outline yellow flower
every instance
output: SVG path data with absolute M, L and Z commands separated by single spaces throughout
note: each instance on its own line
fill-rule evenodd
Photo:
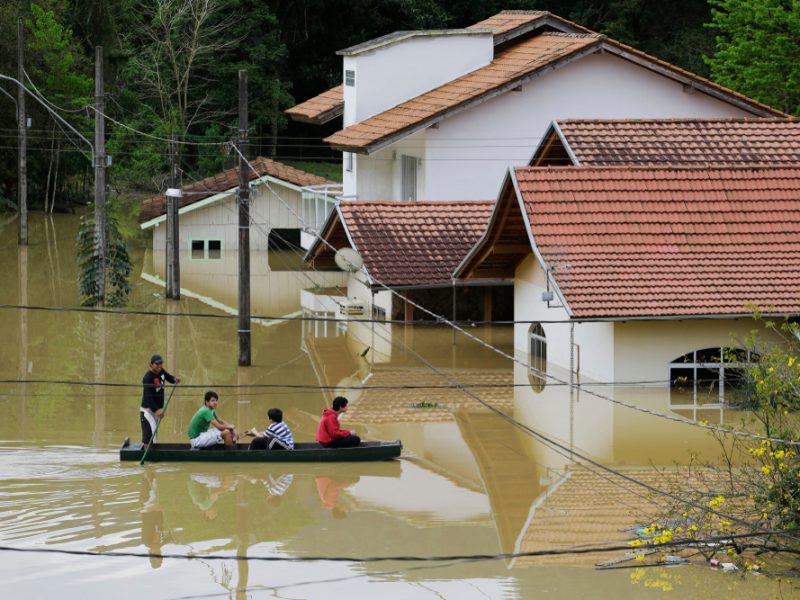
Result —
M 765 475 L 769 476 L 770 475 L 772 471 L 771 467 L 767 466 L 762 466 L 761 468 L 761 472 Z

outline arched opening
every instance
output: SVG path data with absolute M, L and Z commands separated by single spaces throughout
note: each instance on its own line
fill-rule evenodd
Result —
M 545 332 L 540 323 L 535 323 L 530 326 L 528 333 L 529 341 L 529 363 L 528 376 L 529 382 L 533 391 L 539 393 L 544 390 L 546 384 L 547 358 L 547 342 Z
M 744 384 L 744 369 L 757 360 L 758 356 L 745 349 L 725 347 L 710 347 L 690 352 L 673 360 L 669 365 L 670 375 L 670 403 L 674 406 L 695 406 L 707 404 L 723 404 L 726 400 L 730 403 Z

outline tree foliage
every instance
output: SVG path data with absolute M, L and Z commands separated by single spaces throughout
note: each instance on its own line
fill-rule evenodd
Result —
M 96 249 L 96 241 L 94 219 L 85 215 L 81 219 L 77 238 L 78 256 L 78 284 L 83 306 L 97 306 L 100 302 L 100 283 L 105 278 L 105 306 L 120 307 L 125 305 L 130 291 L 128 280 L 132 266 L 126 243 L 120 231 L 118 223 L 112 215 L 107 218 L 107 258 L 105 269 L 101 269 L 100 262 Z
M 791 114 L 800 115 L 800 3 L 796 0 L 709 0 L 712 7 L 712 21 L 710 26 L 716 33 L 716 53 L 707 60 L 714 80 L 747 95 Z

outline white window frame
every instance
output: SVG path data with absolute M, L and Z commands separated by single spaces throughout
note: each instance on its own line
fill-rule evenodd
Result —
M 188 250 L 189 260 L 194 261 L 219 261 L 223 259 L 224 253 L 224 241 L 220 238 L 189 238 L 188 243 Z M 219 242 L 220 246 L 220 255 L 216 258 L 209 257 L 209 248 L 210 242 Z M 195 242 L 202 242 L 203 246 L 203 256 L 202 258 L 194 256 L 193 246 Z
M 538 393 L 544 390 L 546 383 L 546 379 L 544 375 L 547 371 L 547 341 L 545 331 L 540 323 L 532 323 L 528 330 L 528 363 L 529 367 L 528 374 L 529 382 L 533 390 Z
M 401 201 L 416 201 L 417 197 L 418 171 L 417 173 L 418 158 L 410 155 L 401 155 Z
M 711 347 L 697 349 L 683 355 L 669 364 L 670 395 L 670 404 L 672 408 L 721 405 L 725 404 L 725 369 L 732 369 L 741 370 L 754 363 L 753 356 L 749 350 L 742 348 L 731 348 L 711 346 Z M 676 387 L 677 377 L 672 375 L 674 371 L 692 369 L 692 405 L 683 405 L 675 404 L 672 400 L 672 390 Z M 703 402 L 704 398 L 698 395 L 698 369 L 718 371 L 717 383 L 718 387 L 716 402 L 710 401 Z M 697 353 L 713 349 L 719 351 L 719 360 L 711 362 L 698 362 Z M 734 361 L 726 361 L 725 350 L 734 350 L 746 352 L 746 362 Z M 692 360 L 683 360 L 690 356 Z
M 351 87 L 355 87 L 356 78 L 356 74 L 355 70 L 346 69 L 344 73 L 344 80 L 345 86 Z

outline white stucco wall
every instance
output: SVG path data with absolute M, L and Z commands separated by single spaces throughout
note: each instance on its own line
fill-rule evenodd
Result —
M 692 351 L 706 348 L 727 346 L 744 347 L 744 341 L 753 329 L 760 329 L 758 323 L 749 318 L 735 319 L 673 320 L 667 321 L 632 321 L 624 323 L 616 323 L 614 328 L 615 346 L 614 358 L 617 377 L 619 381 L 660 380 L 668 379 L 670 362 Z M 775 336 L 764 333 L 764 339 L 779 341 Z
M 577 347 L 573 356 L 574 363 L 580 374 L 598 381 L 613 381 L 615 376 L 613 356 L 615 343 L 612 323 L 583 323 L 574 325 L 574 342 Z M 561 304 L 556 296 L 554 301 L 549 303 L 552 308 L 548 308 L 548 303 L 542 300 L 542 293 L 547 290 L 544 272 L 531 253 L 518 267 L 515 274 L 514 301 L 515 321 L 559 321 L 568 319 L 565 309 L 557 307 Z M 546 335 L 548 365 L 554 365 L 568 370 L 570 366 L 570 323 L 541 323 Z M 517 323 L 515 327 L 514 346 L 518 354 L 527 358 L 529 353 L 529 335 L 530 323 Z
M 507 167 L 525 165 L 553 119 L 588 118 L 738 117 L 749 114 L 724 102 L 698 92 L 687 93 L 679 83 L 610 54 L 594 54 L 529 82 L 518 92 L 510 92 L 446 119 L 436 128 L 427 128 L 422 166 L 424 186 L 420 188 L 418 198 L 427 200 L 480 199 L 496 198 Z M 365 167 L 372 157 L 362 157 L 357 185 L 360 199 L 371 199 L 367 192 L 379 188 L 372 178 L 385 176 L 387 172 Z M 399 190 L 399 182 L 391 188 Z
M 251 204 L 251 214 L 250 245 L 252 250 L 267 250 L 269 231 L 274 228 L 301 228 L 296 215 L 302 216 L 301 191 L 271 181 L 268 186 L 263 183 L 258 185 Z M 236 197 L 233 193 L 215 202 L 179 214 L 180 245 L 182 250 L 191 250 L 191 239 L 222 239 L 222 252 L 238 250 L 238 211 L 236 205 Z M 165 221 L 153 227 L 153 251 L 165 250 L 165 238 L 166 232 Z
M 345 56 L 343 62 L 343 83 L 345 70 L 355 70 L 355 86 L 344 86 L 345 111 L 344 122 L 345 127 L 365 119 L 489 63 L 493 56 L 493 37 L 491 33 L 428 34 L 405 39 L 362 52 L 354 56 Z

